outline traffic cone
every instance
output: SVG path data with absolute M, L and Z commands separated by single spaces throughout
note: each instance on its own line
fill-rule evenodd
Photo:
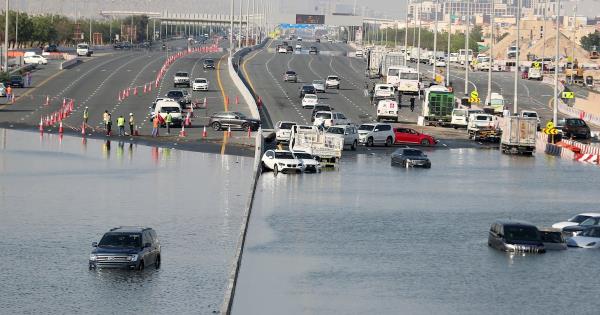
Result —
M 59 128 L 58 130 L 59 134 L 62 134 L 64 132 L 63 127 L 62 121 L 61 120 L 59 124 Z
M 179 133 L 179 137 L 185 137 L 187 136 L 187 132 L 185 130 L 185 124 L 183 124 L 182 127 L 181 131 Z
M 40 133 L 43 134 L 44 131 L 43 126 L 43 116 L 40 121 L 39 128 Z
M 69 110 L 69 112 L 72 112 L 74 108 L 74 101 L 75 100 L 71 99 Z
M 207 133 L 206 126 L 203 127 L 202 138 L 206 138 L 207 137 Z
M 147 92 L 147 84 L 144 84 L 144 88 L 143 93 L 146 94 Z
M 239 105 L 239 98 L 236 94 L 235 100 L 235 104 L 238 105 Z
M 84 121 L 82 124 L 82 128 L 81 132 L 82 136 L 86 137 L 85 136 L 85 131 L 86 125 Z
M 227 96 L 225 96 L 225 102 L 228 107 L 229 104 L 229 97 Z
M 231 128 L 229 125 L 227 132 L 227 137 L 231 137 Z
M 121 102 L 122 100 L 121 92 L 119 90 L 118 97 L 118 101 Z
M 46 99 L 46 101 L 44 105 L 47 106 L 49 105 L 49 96 L 47 96 Z
M 208 98 L 204 97 L 203 104 L 206 109 L 207 106 L 207 99 Z
M 134 89 L 134 95 L 137 96 L 138 94 L 138 92 L 137 85 Z
M 184 124 L 185 125 L 189 127 L 190 125 L 191 127 L 191 123 L 190 114 L 188 111 L 188 114 L 185 119 Z
M 63 98 L 63 101 L 62 106 L 64 107 L 66 104 L 66 98 Z

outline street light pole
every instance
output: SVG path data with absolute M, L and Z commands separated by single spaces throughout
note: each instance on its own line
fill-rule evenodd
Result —
M 573 10 L 573 30 L 572 35 L 573 33 L 572 41 L 571 68 L 571 84 L 573 84 L 574 78 L 574 73 L 575 51 L 576 31 L 576 21 L 577 5 L 577 1 Z
M 246 28 L 245 45 L 247 46 L 249 45 L 250 27 L 249 19 L 250 1 L 251 0 L 246 0 Z
M 518 0 L 516 27 L 517 38 L 516 41 L 516 58 L 514 78 L 514 87 L 513 114 L 516 115 L 518 111 L 518 77 L 520 65 L 519 59 L 520 57 L 520 20 L 522 0 Z
M 420 68 L 421 42 L 421 34 L 422 18 L 422 14 L 423 0 L 420 0 L 420 6 L 418 31 L 417 56 L 417 69 L 416 67 L 417 72 L 419 75 L 420 77 Z
M 452 21 L 450 10 L 448 10 L 448 28 L 447 32 L 448 32 L 447 44 L 447 48 L 446 69 L 446 86 L 450 86 L 450 63 L 451 43 L 451 19 Z M 448 4 L 447 7 L 451 7 Z
M 465 61 L 464 59 L 465 73 L 464 94 L 468 95 L 469 73 L 469 48 L 470 26 L 470 10 L 471 0 L 467 0 L 467 17 L 465 39 Z
M 559 82 L 558 78 L 559 60 L 560 60 L 559 56 L 560 50 L 559 51 L 560 31 L 560 0 L 556 0 L 556 38 L 555 47 L 554 76 L 554 91 L 553 114 L 553 121 L 556 125 L 557 121 L 558 101 L 558 82 Z
M 242 38 L 241 40 L 242 34 L 242 19 L 243 9 L 242 11 L 243 6 L 241 0 L 240 0 L 239 7 L 239 24 L 238 43 L 238 48 L 241 48 L 242 44 Z
M 407 66 L 407 55 L 408 51 L 407 47 L 408 41 L 408 12 L 409 0 L 406 0 L 406 12 L 405 16 L 404 43 L 404 57 L 403 55 L 404 61 L 404 66 Z
M 493 57 L 494 35 L 494 17 L 495 13 L 494 6 L 494 1 L 491 1 L 490 27 L 490 40 L 489 63 L 488 76 L 487 91 L 486 104 L 484 105 L 492 105 L 487 102 L 491 102 L 491 91 L 492 73 Z
M 4 49 L 4 71 L 8 73 L 8 44 L 9 18 L 9 0 L 5 0 L 5 28 Z
M 233 22 L 234 16 L 234 0 L 231 0 L 230 3 L 230 25 L 229 44 L 229 57 L 231 58 L 234 47 L 233 46 L 233 34 L 234 20 Z
M 437 43 L 438 23 L 438 7 L 437 9 L 438 2 L 434 0 L 433 4 L 435 5 L 433 5 L 435 12 L 434 16 L 435 20 L 434 35 L 433 58 L 432 74 L 434 83 L 436 80 L 437 74 L 436 70 L 437 54 Z

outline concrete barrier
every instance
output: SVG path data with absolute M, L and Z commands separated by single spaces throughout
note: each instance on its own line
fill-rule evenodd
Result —
M 224 298 L 221 307 L 220 314 L 230 315 L 233 304 L 234 297 L 241 265 L 244 248 L 247 235 L 249 222 L 252 210 L 254 198 L 259 177 L 262 171 L 261 163 L 262 149 L 264 143 L 261 129 L 255 134 L 255 151 L 254 164 L 253 179 L 251 185 L 250 194 L 247 201 L 245 211 L 242 220 L 242 224 L 238 241 L 236 246 L 234 259 L 227 282 L 227 286 Z
M 63 62 L 60 64 L 60 68 L 61 70 L 68 69 L 77 65 L 82 62 L 81 61 L 79 58 L 72 58 L 74 59 L 67 60 Z
M 228 70 L 234 84 L 240 93 L 242 97 L 248 106 L 249 107 L 252 118 L 256 119 L 260 119 L 260 115 L 258 109 L 255 98 L 246 85 L 245 85 L 240 77 L 235 70 L 233 64 L 233 56 L 228 59 Z

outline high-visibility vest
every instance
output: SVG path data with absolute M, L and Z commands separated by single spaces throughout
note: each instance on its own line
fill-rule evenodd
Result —
M 124 126 L 125 125 L 125 121 L 124 117 L 119 117 L 117 120 L 117 124 L 120 128 L 120 126 Z
M 165 118 L 166 123 L 171 123 L 172 121 L 172 117 L 170 113 L 168 113 Z

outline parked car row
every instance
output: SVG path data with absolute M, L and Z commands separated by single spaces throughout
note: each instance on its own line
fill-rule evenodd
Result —
M 263 171 L 270 170 L 276 175 L 280 172 L 285 173 L 303 173 L 307 172 L 312 173 L 321 173 L 321 163 L 316 157 L 306 152 L 302 151 L 278 150 L 267 150 L 263 155 L 261 162 Z
M 488 239 L 488 245 L 496 249 L 509 252 L 518 252 L 543 253 L 548 250 L 564 250 L 568 247 L 583 248 L 600 248 L 600 213 L 582 213 L 574 216 L 565 221 L 553 224 L 551 228 L 539 228 L 530 223 L 521 221 L 504 221 L 500 220 L 493 223 L 490 229 Z

